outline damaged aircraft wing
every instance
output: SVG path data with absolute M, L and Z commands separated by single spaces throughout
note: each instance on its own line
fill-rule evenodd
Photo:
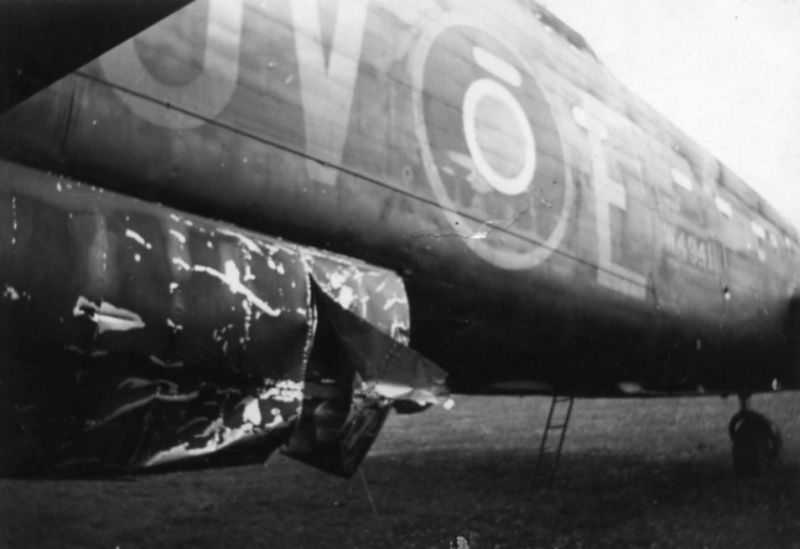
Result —
M 229 465 L 262 461 L 284 444 L 288 454 L 332 473 L 349 476 L 357 469 L 394 402 L 405 401 L 415 410 L 445 398 L 444 372 L 408 347 L 409 308 L 402 280 L 396 273 L 342 256 L 296 245 L 53 176 L 47 181 L 25 168 L 4 166 L 1 178 L 12 183 L 0 193 L 0 237 L 11 245 L 0 248 L 0 321 L 2 372 L 4 446 L 0 451 L 0 463 L 6 475 L 100 475 Z

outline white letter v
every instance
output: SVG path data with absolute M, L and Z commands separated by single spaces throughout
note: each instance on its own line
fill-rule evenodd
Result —
M 341 0 L 338 7 L 329 60 L 326 67 L 319 12 L 319 0 L 291 0 L 291 5 L 301 90 L 301 97 L 304 114 L 306 152 L 310 158 L 307 162 L 308 176 L 324 184 L 333 185 L 336 179 L 337 167 L 341 166 L 344 147 L 346 141 L 366 19 L 368 0 Z

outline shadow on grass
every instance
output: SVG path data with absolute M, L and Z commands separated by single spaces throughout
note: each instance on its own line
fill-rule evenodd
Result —
M 767 478 L 740 481 L 733 477 L 729 461 L 713 456 L 653 460 L 647 456 L 596 451 L 566 452 L 558 481 L 550 493 L 528 491 L 533 465 L 533 453 L 498 449 L 431 449 L 369 457 L 363 467 L 380 514 L 372 517 L 361 482 L 336 479 L 277 455 L 269 466 L 168 474 L 127 482 L 2 481 L 0 543 L 4 547 L 418 547 L 446 547 L 454 535 L 472 535 L 473 547 L 664 547 L 709 546 L 742 547 L 791 547 L 790 540 L 800 540 L 800 526 L 797 520 L 798 467 L 787 466 Z
M 431 414 L 421 420 L 393 418 L 363 468 L 380 514 L 373 516 L 360 480 L 340 480 L 278 455 L 263 466 L 166 474 L 122 481 L 46 481 L 0 480 L 0 547 L 163 548 L 242 547 L 340 547 L 445 548 L 456 534 L 471 538 L 471 549 L 542 547 L 795 547 L 800 538 L 800 470 L 796 458 L 800 433 L 792 421 L 800 407 L 789 397 L 773 403 L 773 413 L 787 428 L 787 464 L 770 476 L 743 481 L 734 478 L 725 427 L 730 411 L 714 402 L 688 400 L 647 404 L 620 402 L 582 403 L 567 442 L 557 482 L 552 492 L 528 492 L 535 462 L 536 434 L 529 418 L 546 410 L 546 401 L 465 399 L 453 414 Z

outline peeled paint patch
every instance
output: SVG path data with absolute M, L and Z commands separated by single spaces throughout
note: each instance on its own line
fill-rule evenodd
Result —
M 390 327 L 389 334 L 391 337 L 403 345 L 408 346 L 410 342 L 410 338 L 409 336 L 410 332 L 409 325 L 406 319 L 398 318 L 394 319 Z
M 12 301 L 16 301 L 20 299 L 20 295 L 13 286 L 5 285 L 5 289 L 3 295 L 3 297 Z
M 107 331 L 129 331 L 135 329 L 145 328 L 145 324 L 139 315 L 133 312 L 119 308 L 109 303 L 102 301 L 99 306 L 82 296 L 79 296 L 73 310 L 74 317 L 86 317 L 97 324 L 99 333 Z
M 142 246 L 149 250 L 152 249 L 152 245 L 145 240 L 141 235 L 130 229 L 126 229 L 125 236 L 135 241 Z
M 281 310 L 272 308 L 264 301 L 254 294 L 255 293 L 244 285 L 241 280 L 241 274 L 234 261 L 226 261 L 224 274 L 210 267 L 205 266 L 195 265 L 192 270 L 196 272 L 203 272 L 217 278 L 228 286 L 232 293 L 242 295 L 251 303 L 263 312 L 269 316 L 276 317 L 281 314 Z
M 383 381 L 378 380 L 364 383 L 362 388 L 368 393 L 373 393 L 385 398 L 392 400 L 397 400 L 412 401 L 422 406 L 431 405 L 443 405 L 449 400 L 449 396 L 446 392 L 442 390 L 444 383 L 440 382 L 440 387 L 432 386 L 428 388 L 416 388 L 406 384 Z
M 222 228 L 218 228 L 217 232 L 221 234 L 235 238 L 241 243 L 244 248 L 250 252 L 255 254 L 262 255 L 262 251 L 258 244 L 252 239 L 243 235 L 238 232 Z
M 259 403 L 258 399 L 251 399 L 245 403 L 242 418 L 244 422 L 248 422 L 254 425 L 260 425 L 262 420 Z
M 187 271 L 191 271 L 193 269 L 192 268 L 187 262 L 180 258 L 173 258 L 171 262 L 180 268 Z
M 404 343 L 408 342 L 406 327 L 409 321 L 408 303 L 400 276 L 393 272 L 340 256 L 330 255 L 317 250 L 304 250 L 304 260 L 312 280 L 318 285 L 321 290 L 341 308 L 349 311 L 368 322 L 381 331 Z
M 262 400 L 270 399 L 279 402 L 299 402 L 303 400 L 304 383 L 287 380 L 282 380 L 266 390 L 259 393 L 258 398 Z
M 180 242 L 181 245 L 184 245 L 186 242 L 186 236 L 174 229 L 170 229 L 169 231 L 170 235 Z
M 278 409 L 272 409 L 273 419 L 269 424 L 262 424 L 256 427 L 251 423 L 247 422 L 236 428 L 226 427 L 221 419 L 212 422 L 204 432 L 194 437 L 199 439 L 208 438 L 204 445 L 196 447 L 191 447 L 191 443 L 185 442 L 163 451 L 158 452 L 144 463 L 144 467 L 149 467 L 166 464 L 186 458 L 207 455 L 218 451 L 250 437 L 265 433 L 275 428 L 282 426 L 286 422 Z
M 183 325 L 174 323 L 171 318 L 167 318 L 167 326 L 168 326 L 177 332 L 179 332 L 183 329 Z
M 329 279 L 330 286 L 334 289 L 338 289 L 343 286 L 346 282 L 348 277 L 342 270 L 337 270 L 330 274 Z
M 408 302 L 405 294 L 400 296 L 395 296 L 387 299 L 384 305 L 383 310 L 385 311 L 396 305 L 400 305 L 404 307 L 408 307 Z
M 351 287 L 347 286 L 343 286 L 340 290 L 336 298 L 337 303 L 343 308 L 349 310 L 351 306 L 356 299 L 355 293 Z
M 275 261 L 271 255 L 267 259 L 267 264 L 268 268 L 277 272 L 282 275 L 285 274 L 285 270 L 282 264 Z
M 396 383 L 378 381 L 373 385 L 373 390 L 380 395 L 386 398 L 392 399 L 396 399 L 402 396 L 408 395 L 414 391 L 413 387 L 403 384 L 394 384 Z

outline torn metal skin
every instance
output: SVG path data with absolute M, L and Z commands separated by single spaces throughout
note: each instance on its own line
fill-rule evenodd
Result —
M 62 179 L 7 165 L 0 170 L 0 386 L 2 390 L 0 466 L 4 475 L 101 475 L 230 465 L 262 461 L 285 443 L 288 454 L 341 476 L 352 474 L 368 450 L 394 401 L 407 400 L 420 409 L 444 396 L 444 372 L 408 348 L 409 308 L 401 278 L 395 273 L 341 256 L 300 246 Z

